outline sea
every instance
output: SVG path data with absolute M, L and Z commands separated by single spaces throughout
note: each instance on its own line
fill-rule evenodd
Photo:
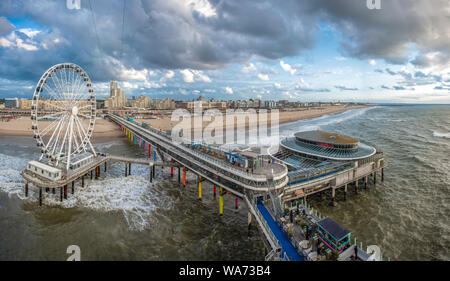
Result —
M 102 169 L 100 178 L 96 180 L 87 179 L 84 189 L 77 181 L 74 194 L 69 191 L 68 199 L 60 203 L 58 194 L 44 193 L 44 206 L 38 207 L 37 189 L 31 188 L 28 198 L 24 194 L 24 181 L 20 174 L 28 161 L 40 157 L 34 139 L 27 137 L 0 136 L 0 260 L 66 260 L 69 256 L 66 249 L 72 245 L 79 246 L 82 260 L 264 260 L 264 248 L 257 227 L 247 227 L 247 209 L 241 201 L 237 210 L 233 195 L 224 196 L 224 216 L 218 216 L 218 197 L 214 198 L 212 185 L 204 182 L 202 200 L 198 199 L 195 175 L 188 174 L 186 188 L 177 183 L 177 176 L 171 177 L 169 168 L 156 168 L 156 180 L 150 184 L 148 166 L 132 165 L 131 176 L 124 177 L 124 163 L 109 163 L 106 172 Z M 426 105 L 379 105 L 374 107 L 350 110 L 346 112 L 279 125 L 280 137 L 288 137 L 299 131 L 319 129 L 349 135 L 384 152 L 387 164 L 383 183 L 378 177 L 377 183 L 355 194 L 350 192 L 345 200 L 338 190 L 336 205 L 331 207 L 329 195 L 325 193 L 312 197 L 309 203 L 323 215 L 330 217 L 352 233 L 352 237 L 366 245 L 379 245 L 384 257 L 394 260 L 450 260 L 450 106 Z M 110 142 L 95 144 L 96 149 L 103 152 L 130 157 L 145 157 L 145 150 L 133 145 L 124 137 Z

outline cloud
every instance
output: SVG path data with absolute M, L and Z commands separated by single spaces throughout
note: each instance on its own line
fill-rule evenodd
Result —
M 276 89 L 280 89 L 281 88 L 281 84 L 276 82 L 275 81 L 274 86 Z
M 190 70 L 186 69 L 182 70 L 180 70 L 181 75 L 182 74 L 184 82 L 189 83 L 193 83 L 194 81 L 194 75 Z
M 260 80 L 267 81 L 270 79 L 268 75 L 267 74 L 263 74 L 259 73 L 257 76 Z
M 370 65 L 375 66 L 376 65 L 376 61 L 372 59 L 370 59 L 369 62 Z
M 233 94 L 233 89 L 230 87 L 225 87 L 225 90 L 227 94 Z
M 280 64 L 281 68 L 285 71 L 291 73 L 289 74 L 294 75 L 296 71 L 296 69 L 295 69 L 289 65 L 290 64 L 284 63 L 281 59 Z
M 334 87 L 337 89 L 341 90 L 342 92 L 342 90 L 349 91 L 357 91 L 358 89 L 359 88 L 354 88 L 348 87 L 341 85 L 335 85 Z
M 15 27 L 12 23 L 10 23 L 6 17 L 0 17 L 0 36 L 4 34 L 10 33 Z
M 213 81 L 206 75 L 202 73 L 204 72 L 197 70 L 191 70 L 194 75 L 202 81 L 208 83 Z
M 168 70 L 164 76 L 166 79 L 170 79 L 174 77 L 175 73 L 174 71 L 170 70 L 169 71 Z
M 244 73 L 249 73 L 253 71 L 256 71 L 257 70 L 254 64 L 252 63 L 247 64 L 249 65 L 245 65 L 241 68 L 241 72 Z

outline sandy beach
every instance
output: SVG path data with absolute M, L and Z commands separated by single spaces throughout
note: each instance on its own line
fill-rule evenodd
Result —
M 279 116 L 279 123 L 281 124 L 295 121 L 303 119 L 314 118 L 330 114 L 337 114 L 352 109 L 367 107 L 368 106 L 336 106 L 317 109 L 286 111 L 280 111 Z M 19 117 L 18 119 L 7 121 L 0 121 L 0 136 L 26 136 L 33 137 L 33 132 L 31 129 L 31 121 L 29 117 Z M 93 137 L 93 142 L 104 142 L 122 136 L 122 132 L 118 130 L 116 125 L 109 121 L 104 119 L 97 119 L 95 125 Z M 170 115 L 159 119 L 139 119 L 138 122 L 144 122 L 158 129 L 165 130 L 169 130 L 180 121 L 171 121 Z M 40 122 L 41 130 L 42 130 L 51 123 L 49 120 L 44 122 Z M 203 121 L 203 127 L 205 127 L 211 122 Z M 193 118 L 193 122 L 198 122 L 198 117 Z M 87 128 L 87 121 L 85 120 L 85 125 Z
M 297 121 L 297 120 L 315 118 L 330 114 L 337 114 L 351 109 L 355 109 L 367 107 L 369 106 L 365 105 L 355 105 L 353 106 L 338 106 L 328 107 L 313 109 L 303 109 L 288 111 L 279 111 L 279 124 L 287 123 Z M 138 122 L 145 122 L 153 127 L 164 131 L 169 130 L 174 126 L 181 121 L 171 121 L 170 115 L 159 119 L 137 119 Z M 191 124 L 192 124 L 191 128 L 194 128 L 193 124 L 200 122 L 200 117 L 193 117 Z M 215 120 L 211 117 L 211 121 L 203 121 L 203 129 L 209 124 Z M 270 125 L 270 114 L 268 114 L 268 125 Z M 223 121 L 225 127 L 226 125 L 225 116 L 223 116 Z M 246 127 L 250 126 L 248 122 Z

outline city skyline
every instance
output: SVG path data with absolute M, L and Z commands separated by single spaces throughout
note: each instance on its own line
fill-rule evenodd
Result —
M 303 2 L 287 1 L 282 4 L 269 1 L 262 3 L 240 3 L 199 0 L 193 1 L 141 1 L 140 5 L 128 4 L 124 7 L 121 1 L 95 1 L 90 8 L 88 1 L 81 1 L 80 9 L 68 9 L 64 1 L 21 1 L 21 5 L 15 5 L 11 0 L 0 3 L 0 58 L 4 63 L 0 70 L 0 98 L 12 97 L 30 98 L 43 70 L 54 64 L 69 61 L 82 65 L 91 77 L 98 99 L 109 98 L 109 80 L 118 80 L 127 98 L 143 95 L 156 99 L 192 100 L 200 96 L 222 100 L 257 99 L 268 100 L 370 102 L 433 103 L 450 103 L 450 56 L 449 27 L 446 23 L 449 11 L 447 1 L 435 1 L 432 9 L 423 1 L 382 1 L 382 10 L 368 9 L 365 1 L 331 1 Z M 77 21 L 65 21 L 76 16 Z

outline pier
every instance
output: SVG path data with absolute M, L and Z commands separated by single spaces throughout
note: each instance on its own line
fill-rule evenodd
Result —
M 48 180 L 28 170 L 23 171 L 22 175 L 26 180 L 25 193 L 28 197 L 29 182 L 39 188 L 39 204 L 42 205 L 42 189 L 50 190 L 54 193 L 59 187 L 61 201 L 67 198 L 69 185 L 74 193 L 75 182 L 81 180 L 82 187 L 86 176 L 97 179 L 100 175 L 102 167 L 107 171 L 107 163 L 111 161 L 124 163 L 124 176 L 131 175 L 132 165 L 144 165 L 149 167 L 149 181 L 152 182 L 155 176 L 155 167 L 170 168 L 171 177 L 174 177 L 174 170 L 177 169 L 178 184 L 186 186 L 186 176 L 189 171 L 198 177 L 198 199 L 202 199 L 203 184 L 208 181 L 214 188 L 214 198 L 218 192 L 219 200 L 219 215 L 223 215 L 224 207 L 224 196 L 228 194 L 235 196 L 236 209 L 240 198 L 248 207 L 248 227 L 255 222 L 266 249 L 265 260 L 288 260 L 292 261 L 319 260 L 319 251 L 321 259 L 332 259 L 331 251 L 323 252 L 324 245 L 336 245 L 335 253 L 339 254 L 350 245 L 339 241 L 334 243 L 324 240 L 319 244 L 314 242 L 319 237 L 310 235 L 310 231 L 318 231 L 321 219 L 311 215 L 309 210 L 305 208 L 307 196 L 330 189 L 333 191 L 332 199 L 334 203 L 335 190 L 344 186 L 346 192 L 349 186 L 353 184 L 357 192 L 359 182 L 367 186 L 370 177 L 375 184 L 377 171 L 381 171 L 381 180 L 384 180 L 384 158 L 381 152 L 369 149 L 370 155 L 357 160 L 351 159 L 347 161 L 325 160 L 325 155 L 309 157 L 296 155 L 285 146 L 276 152 L 272 146 L 267 152 L 272 159 L 262 161 L 260 166 L 249 169 L 244 166 L 234 165 L 222 157 L 219 150 L 214 152 L 201 150 L 201 145 L 184 144 L 173 142 L 171 136 L 155 129 L 117 115 L 110 114 L 106 116 L 119 127 L 132 143 L 144 151 L 148 151 L 147 158 L 139 158 L 102 154 L 97 154 L 92 162 L 66 174 L 59 180 Z M 360 249 L 361 255 L 353 257 L 348 249 L 340 260 L 358 259 L 369 260 L 373 257 Z M 306 230 L 294 222 L 303 212 L 302 224 L 307 225 Z M 293 220 L 293 213 L 297 215 Z M 308 248 L 303 247 L 308 243 Z

